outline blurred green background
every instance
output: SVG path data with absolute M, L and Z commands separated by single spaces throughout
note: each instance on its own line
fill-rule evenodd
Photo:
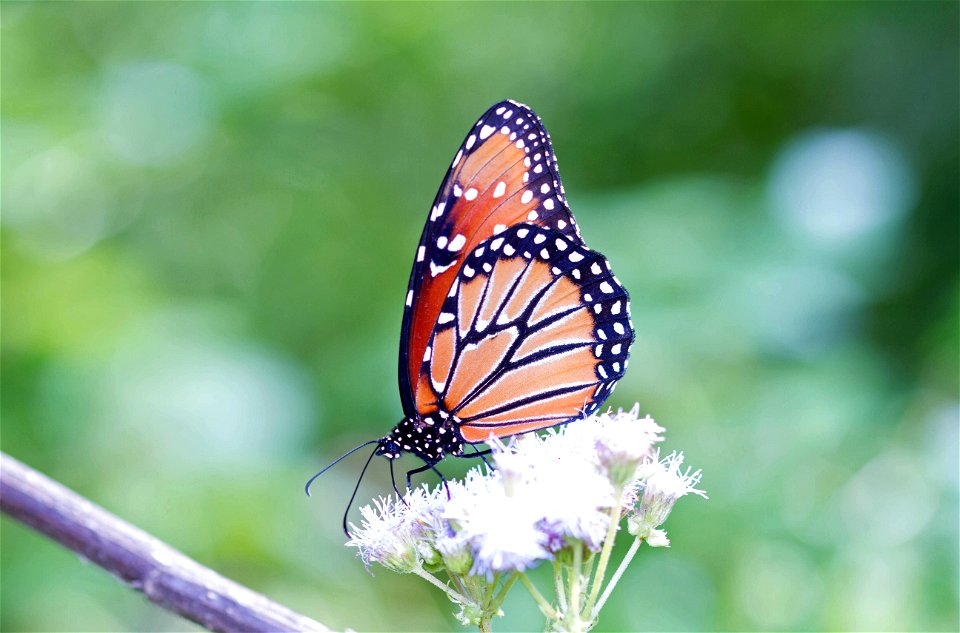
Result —
M 339 532 L 340 515 L 363 459 L 358 456 L 323 477 L 307 500 L 301 486 L 312 473 L 351 446 L 384 433 L 401 417 L 395 372 L 402 304 L 414 249 L 438 183 L 468 127 L 493 101 L 510 97 L 532 105 L 552 133 L 570 201 L 588 243 L 608 256 L 633 298 L 637 338 L 630 369 L 609 404 L 640 404 L 668 429 L 667 449 L 682 449 L 702 469 L 710 501 L 684 500 L 666 524 L 674 547 L 641 553 L 607 608 L 597 630 L 958 630 L 958 3 L 506 4 L 2 3 L 2 448 L 215 569 L 333 627 L 390 631 L 459 629 L 443 596 L 417 578 L 366 572 Z M 2 630 L 181 630 L 192 626 L 158 610 L 99 570 L 5 518 L 2 522 Z M 522 589 L 515 589 L 498 630 L 539 630 L 543 622 Z M 389 489 L 386 467 L 378 464 L 364 483 L 361 500 Z

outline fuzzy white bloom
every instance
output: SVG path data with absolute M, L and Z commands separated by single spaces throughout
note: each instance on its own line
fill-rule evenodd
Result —
M 651 462 L 649 471 L 639 486 L 642 490 L 637 506 L 629 521 L 629 529 L 630 533 L 647 539 L 650 546 L 661 546 L 670 544 L 664 532 L 656 529 L 665 522 L 677 500 L 691 492 L 707 499 L 706 493 L 696 488 L 701 479 L 701 470 L 692 471 L 690 467 L 681 472 L 684 459 L 683 453 L 675 451 L 662 460 Z
M 528 434 L 514 439 L 508 446 L 493 437 L 490 441 L 497 470 L 482 472 L 480 467 L 470 470 L 464 480 L 449 482 L 450 500 L 443 486 L 418 488 L 406 494 L 403 502 L 389 496 L 362 508 L 362 527 L 353 526 L 351 545 L 365 563 L 375 562 L 398 572 L 443 568 L 455 575 L 491 576 L 499 572 L 521 571 L 553 557 L 555 553 L 579 541 L 596 552 L 602 547 L 619 491 L 625 491 L 630 509 L 637 505 L 631 524 L 636 523 L 650 544 L 666 542 L 665 533 L 654 534 L 676 500 L 688 492 L 703 493 L 693 488 L 699 481 L 699 472 L 679 474 L 683 454 L 673 454 L 660 463 L 653 448 L 664 430 L 648 417 L 640 418 L 638 406 L 628 411 L 595 415 L 542 435 Z
M 615 486 L 623 487 L 635 480 L 638 475 L 638 470 L 643 462 L 649 459 L 654 443 L 662 441 L 664 429 L 655 422 L 649 415 L 639 419 L 639 405 L 635 405 L 629 412 L 614 415 L 606 414 L 597 416 L 598 427 L 594 434 L 594 444 L 599 464 Z
M 367 505 L 361 508 L 362 522 L 360 527 L 351 524 L 352 538 L 346 544 L 358 548 L 358 555 L 366 565 L 375 562 L 387 568 L 400 573 L 408 573 L 420 565 L 420 551 L 418 547 L 417 524 L 413 521 L 415 517 L 403 503 L 394 497 L 382 497 L 374 500 L 373 505 Z
M 545 547 L 546 537 L 537 527 L 537 516 L 522 498 L 497 493 L 473 496 L 463 495 L 451 503 L 444 515 L 472 547 L 474 560 L 470 573 L 474 575 L 489 575 L 494 572 L 513 570 L 522 571 L 532 566 L 535 562 L 550 557 Z
M 592 549 L 599 549 L 609 524 L 608 510 L 615 502 L 613 485 L 601 472 L 589 438 L 580 438 L 574 430 L 578 425 L 570 425 L 559 431 L 552 431 L 543 436 L 529 435 L 519 438 L 509 449 L 495 439 L 490 442 L 494 450 L 494 458 L 507 483 L 506 488 L 535 515 L 538 528 L 545 536 L 548 549 L 554 552 L 568 545 L 570 540 L 584 541 Z M 590 430 L 601 428 L 590 419 L 590 424 L 576 423 Z

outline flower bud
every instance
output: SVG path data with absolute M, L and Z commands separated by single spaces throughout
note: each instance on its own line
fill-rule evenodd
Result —
M 654 530 L 664 523 L 678 499 L 691 492 L 706 498 L 706 493 L 693 487 L 700 482 L 701 471 L 690 473 L 689 469 L 683 474 L 679 470 L 683 462 L 683 453 L 674 452 L 662 461 L 655 463 L 655 471 L 644 481 L 642 495 L 628 526 L 631 533 L 644 538 L 649 538 Z
M 638 475 L 638 470 L 650 453 L 652 444 L 660 438 L 656 435 L 664 430 L 648 416 L 641 419 L 633 419 L 621 417 L 605 419 L 597 434 L 594 443 L 598 460 L 601 468 L 616 488 L 621 489 L 635 480 Z
M 443 563 L 447 570 L 452 575 L 465 575 L 472 569 L 474 562 L 467 539 L 455 537 L 443 538 L 438 539 L 435 544 L 442 558 Z

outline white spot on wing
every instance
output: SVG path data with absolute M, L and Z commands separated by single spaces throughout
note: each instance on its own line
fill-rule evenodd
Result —
M 430 261 L 431 276 L 435 277 L 440 274 L 444 272 L 452 266 L 455 262 L 449 264 L 444 266 L 440 266 L 435 263 Z
M 464 235 L 458 233 L 450 242 L 447 248 L 453 252 L 459 251 L 466 243 L 466 239 Z

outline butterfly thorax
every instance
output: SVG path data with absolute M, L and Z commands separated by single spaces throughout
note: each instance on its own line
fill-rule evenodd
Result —
M 459 430 L 457 417 L 444 413 L 438 412 L 423 416 L 417 415 L 403 419 L 380 443 L 379 454 L 391 459 L 399 458 L 404 451 L 411 453 L 430 463 L 439 462 L 446 455 L 462 456 L 463 440 Z

